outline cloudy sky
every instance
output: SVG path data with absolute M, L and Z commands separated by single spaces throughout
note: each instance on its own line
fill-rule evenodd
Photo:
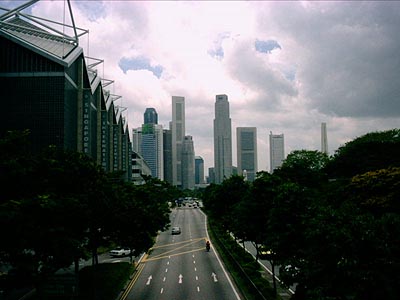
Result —
M 122 96 L 117 104 L 128 108 L 124 113 L 130 128 L 139 127 L 143 122 L 143 113 L 148 106 L 157 109 L 160 124 L 167 128 L 171 119 L 171 96 L 184 96 L 186 103 L 186 134 L 193 136 L 196 155 L 204 157 L 206 168 L 213 166 L 213 126 L 215 95 L 228 94 L 232 122 L 233 162 L 236 166 L 236 127 L 257 127 L 259 170 L 269 170 L 269 133 L 284 134 L 286 154 L 299 149 L 320 150 L 320 132 L 321 122 L 327 123 L 329 152 L 333 154 L 338 147 L 351 140 L 368 132 L 400 128 L 400 2 L 392 1 L 361 2 L 295 1 L 73 1 L 71 5 L 76 26 L 90 31 L 79 40 L 85 55 L 105 60 L 98 70 L 101 76 L 115 81 L 109 88 L 113 93 Z M 70 22 L 66 2 L 60 1 L 40 1 L 26 11 L 35 15 L 56 20 Z M 21 4 L 0 0 L 0 6 Z

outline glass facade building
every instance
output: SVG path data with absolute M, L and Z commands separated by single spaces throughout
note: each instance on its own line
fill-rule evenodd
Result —
M 282 165 L 283 160 L 285 159 L 284 148 L 284 136 L 283 134 L 275 135 L 271 132 L 269 136 L 270 150 L 270 173 L 273 173 L 274 170 Z
M 105 83 L 98 75 L 94 67 L 104 61 L 85 57 L 76 37 L 63 36 L 50 26 L 57 22 L 41 19 L 38 23 L 35 16 L 26 17 L 21 10 L 16 9 L 13 14 L 5 13 L 0 16 L 0 88 L 2 92 L 4 114 L 0 120 L 0 133 L 2 137 L 6 132 L 16 130 L 29 130 L 30 146 L 35 153 L 51 145 L 67 150 L 82 152 L 94 159 L 107 171 L 123 170 L 127 181 L 131 179 L 131 143 L 128 132 L 128 127 L 120 109 L 114 105 L 114 96 L 104 89 Z M 51 24 L 43 28 L 43 22 Z
M 232 175 L 232 144 L 231 121 L 229 110 L 229 104 L 227 95 L 217 95 L 215 105 L 214 133 L 214 161 L 215 183 L 219 184 Z
M 246 177 L 244 178 L 250 181 L 254 181 L 256 176 L 257 170 L 257 132 L 256 127 L 237 127 L 237 152 L 238 174 Z

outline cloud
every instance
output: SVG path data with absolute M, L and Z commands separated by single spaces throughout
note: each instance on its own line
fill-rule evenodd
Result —
M 71 1 L 76 26 L 90 31 L 79 40 L 85 55 L 105 60 L 100 75 L 115 82 L 110 88 L 113 93 L 122 96 L 118 104 L 129 108 L 125 112 L 130 128 L 140 127 L 146 107 L 155 107 L 159 116 L 159 122 L 167 128 L 171 117 L 171 95 L 185 96 L 186 102 L 186 133 L 193 136 L 196 154 L 204 157 L 206 169 L 213 165 L 213 127 L 215 94 L 228 94 L 232 123 L 234 156 L 236 152 L 235 131 L 238 126 L 257 126 L 259 167 L 268 171 L 269 149 L 268 135 L 270 131 L 284 134 L 286 153 L 296 149 L 320 149 L 320 122 L 327 122 L 329 147 L 331 154 L 343 143 L 368 132 L 399 127 L 400 103 L 400 38 L 397 31 L 400 26 L 400 3 L 395 1 L 330 1 L 80 1 Z M 33 14 L 63 22 L 64 1 L 38 1 L 32 8 Z
M 274 64 L 260 56 L 253 46 L 250 39 L 237 38 L 228 45 L 229 51 L 224 62 L 225 66 L 231 77 L 238 81 L 245 89 L 249 89 L 257 95 L 253 100 L 252 107 L 257 107 L 258 110 L 275 110 L 279 108 L 285 100 L 286 97 L 295 97 L 297 94 L 296 86 L 286 78 L 285 74 L 280 70 Z
M 400 66 L 400 40 L 395 29 L 400 27 L 399 8 L 398 2 L 363 2 L 329 3 L 312 2 L 303 7 L 300 3 L 276 6 L 274 12 L 276 20 L 285 17 L 288 22 L 278 22 L 274 24 L 276 34 L 284 36 L 289 40 L 294 41 L 293 49 L 297 55 L 296 62 L 297 68 L 296 77 L 301 84 L 303 96 L 309 100 L 309 106 L 317 109 L 324 114 L 358 118 L 373 117 L 386 118 L 400 115 L 400 78 L 399 74 Z

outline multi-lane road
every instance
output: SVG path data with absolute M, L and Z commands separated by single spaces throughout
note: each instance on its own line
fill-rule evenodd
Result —
M 174 209 L 171 214 L 171 228 L 175 226 L 181 227 L 181 234 L 172 235 L 170 230 L 160 233 L 154 246 L 142 259 L 132 280 L 122 297 L 123 300 L 141 299 L 146 300 L 185 300 L 189 299 L 194 300 L 200 299 L 215 300 L 237 300 L 241 299 L 236 291 L 217 254 L 211 245 L 210 253 L 205 250 L 205 243 L 208 238 L 206 226 L 206 217 L 200 209 L 183 207 Z

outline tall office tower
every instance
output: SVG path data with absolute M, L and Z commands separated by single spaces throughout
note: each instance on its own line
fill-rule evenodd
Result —
M 208 184 L 215 183 L 215 174 L 214 169 L 215 168 L 211 167 L 208 169 L 208 173 L 207 182 Z
M 327 130 L 326 123 L 321 123 L 321 152 L 327 154 L 328 154 L 328 145 L 327 134 Z
M 198 185 L 203 184 L 204 182 L 204 162 L 203 158 L 199 156 L 195 156 L 195 184 Z
M 181 158 L 181 154 L 182 145 L 185 135 L 185 98 L 178 96 L 172 96 L 172 120 L 171 124 L 172 138 L 172 170 L 173 186 L 182 186 L 182 181 Z
M 142 133 L 142 128 L 140 127 L 138 128 L 136 128 L 132 129 L 132 150 L 137 153 L 141 154 Z
M 153 108 L 146 108 L 144 115 L 144 124 L 158 124 L 158 115 L 155 109 Z
M 257 131 L 256 127 L 238 127 L 236 132 L 237 134 L 237 152 L 238 174 L 245 177 L 248 181 L 254 181 L 256 177 L 257 169 Z
M 164 180 L 168 182 L 168 183 L 172 185 L 173 184 L 172 175 L 172 137 L 171 130 L 169 129 L 164 129 L 163 133 L 163 137 L 164 165 Z
M 143 157 L 149 166 L 151 170 L 152 177 L 161 179 L 162 181 L 164 178 L 164 171 L 163 148 L 163 130 L 161 125 L 153 124 L 143 124 L 142 129 L 142 134 L 141 151 L 140 153 Z
M 271 131 L 270 134 L 269 138 L 270 146 L 270 172 L 273 173 L 274 169 L 275 169 L 281 166 L 284 159 L 285 159 L 284 148 L 284 136 L 283 134 L 277 135 L 273 135 Z
M 182 188 L 185 189 L 194 189 L 195 183 L 195 159 L 194 146 L 192 136 L 185 136 L 184 139 L 182 146 L 182 156 L 181 160 L 182 172 Z
M 215 105 L 214 133 L 214 163 L 215 179 L 215 183 L 218 184 L 222 183 L 224 179 L 229 178 L 232 174 L 232 146 L 231 125 L 231 121 L 229 113 L 229 104 L 227 95 L 217 95 Z

